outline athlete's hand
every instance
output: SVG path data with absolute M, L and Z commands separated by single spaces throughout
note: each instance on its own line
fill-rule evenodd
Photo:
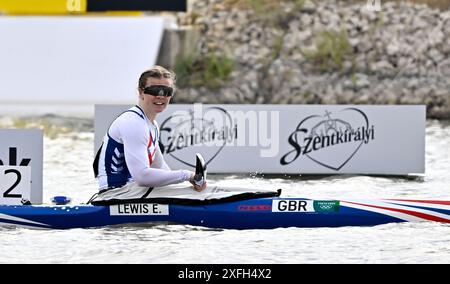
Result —
M 192 174 L 190 180 L 188 181 L 192 184 L 195 191 L 200 192 L 204 190 L 207 187 L 207 183 L 205 179 L 200 185 L 195 182 L 194 178 L 194 174 Z

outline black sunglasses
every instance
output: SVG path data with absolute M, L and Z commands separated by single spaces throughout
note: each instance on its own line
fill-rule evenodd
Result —
M 172 87 L 170 87 L 163 85 L 151 85 L 153 86 L 145 87 L 143 90 L 144 94 L 155 96 L 160 96 L 169 97 L 173 96 L 173 92 L 174 92 Z

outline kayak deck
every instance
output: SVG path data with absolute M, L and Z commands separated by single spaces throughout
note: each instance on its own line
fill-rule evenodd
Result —
M 282 227 L 329 227 L 352 226 L 371 226 L 389 223 L 413 221 L 434 221 L 450 223 L 450 201 L 396 200 L 315 200 L 300 198 L 272 198 L 259 198 L 214 204 L 194 205 L 159 204 L 154 203 L 126 204 L 103 206 L 81 205 L 76 206 L 12 205 L 0 205 L 0 224 L 56 229 L 84 228 L 123 224 L 138 223 L 165 222 L 224 229 L 270 229 Z

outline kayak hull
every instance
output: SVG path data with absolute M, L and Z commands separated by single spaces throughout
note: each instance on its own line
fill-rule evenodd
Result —
M 392 200 L 367 200 L 363 201 L 345 200 L 315 200 L 300 198 L 280 198 L 268 197 L 213 204 L 193 205 L 161 204 L 126 204 L 103 206 L 81 205 L 76 206 L 0 205 L 0 224 L 42 228 L 57 229 L 85 228 L 134 223 L 154 223 L 165 222 L 222 229 L 270 229 L 284 227 L 311 227 L 371 226 L 383 224 L 411 221 L 429 221 L 450 222 L 450 204 L 446 201 Z

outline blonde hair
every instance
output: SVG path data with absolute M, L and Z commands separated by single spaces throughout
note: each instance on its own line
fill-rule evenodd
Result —
M 176 74 L 171 70 L 169 70 L 161 66 L 157 65 L 154 66 L 154 67 L 150 69 L 145 71 L 140 75 L 139 82 L 139 89 L 142 90 L 145 88 L 147 81 L 148 78 L 155 78 L 159 79 L 164 78 L 173 80 L 172 81 L 172 87 L 175 92 L 176 88 Z

